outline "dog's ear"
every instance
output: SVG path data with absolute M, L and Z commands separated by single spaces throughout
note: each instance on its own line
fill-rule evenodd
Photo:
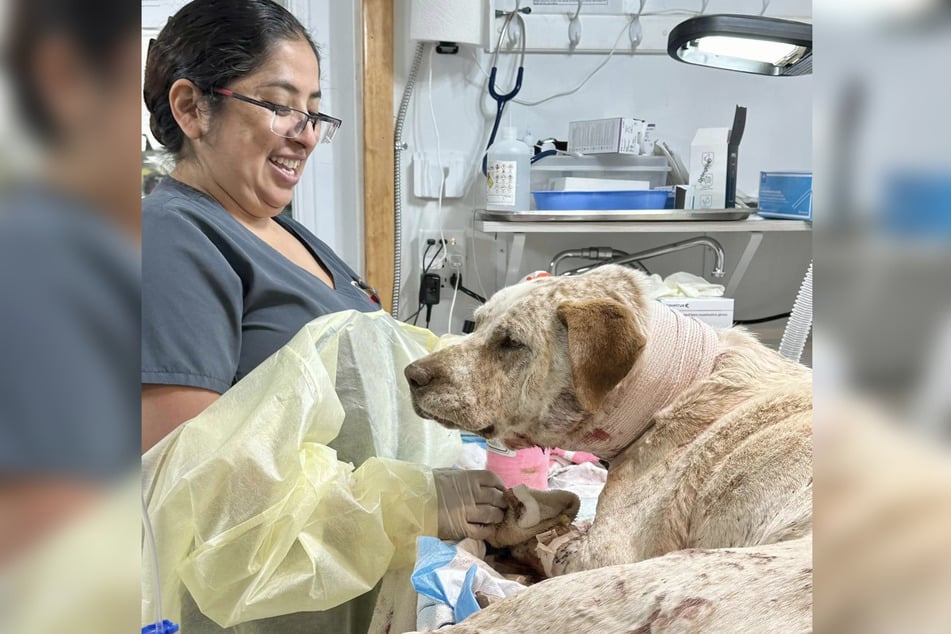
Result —
M 579 402 L 587 411 L 594 412 L 599 408 L 604 398 L 630 371 L 646 343 L 646 338 L 637 325 L 629 309 L 618 302 L 606 299 L 595 299 L 582 301 L 564 301 L 556 308 L 556 313 L 567 329 L 568 349 L 576 395 Z

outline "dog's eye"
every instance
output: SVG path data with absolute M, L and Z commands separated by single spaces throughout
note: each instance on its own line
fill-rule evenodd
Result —
M 525 347 L 524 344 L 514 339 L 511 336 L 507 335 L 500 340 L 499 345 L 500 349 L 505 350 L 515 350 L 520 349 Z

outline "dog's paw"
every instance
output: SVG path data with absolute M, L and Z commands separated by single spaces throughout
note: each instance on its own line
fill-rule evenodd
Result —
M 502 522 L 497 525 L 495 535 L 486 540 L 494 547 L 503 547 L 517 545 L 532 539 L 537 535 L 558 526 L 567 526 L 575 517 L 580 507 L 580 500 L 577 495 L 568 491 L 560 490 L 543 491 L 526 488 L 523 484 L 506 491 L 506 497 L 509 505 Z

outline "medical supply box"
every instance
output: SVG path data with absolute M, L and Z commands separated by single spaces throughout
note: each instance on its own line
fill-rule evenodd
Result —
M 590 178 L 569 176 L 552 178 L 549 186 L 552 191 L 623 191 L 646 190 L 651 189 L 651 181 L 647 180 L 614 179 L 608 178 Z
M 690 186 L 685 209 L 724 209 L 726 202 L 726 187 L 728 148 L 730 128 L 699 128 L 695 134 L 690 147 L 689 172 Z
M 812 171 L 762 171 L 760 175 L 758 214 L 763 217 L 805 220 L 812 221 Z
M 715 328 L 727 328 L 733 326 L 734 299 L 722 297 L 661 297 L 659 301 L 685 315 L 696 318 Z
M 617 117 L 615 118 L 569 122 L 569 128 L 568 151 L 586 154 L 604 154 L 611 153 L 637 155 L 642 154 L 642 145 L 647 129 L 647 122 L 639 119 Z

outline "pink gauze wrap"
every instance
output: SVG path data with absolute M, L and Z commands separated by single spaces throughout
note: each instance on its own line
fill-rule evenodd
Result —
M 549 457 L 548 450 L 537 447 L 530 447 L 525 449 L 516 450 L 514 456 L 506 456 L 490 448 L 487 449 L 487 457 L 486 468 L 499 476 L 507 487 L 512 488 L 521 483 L 532 489 L 548 490 L 548 477 Z

